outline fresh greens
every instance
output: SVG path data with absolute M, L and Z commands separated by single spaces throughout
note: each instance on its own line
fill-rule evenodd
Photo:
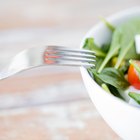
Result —
M 110 45 L 111 44 L 103 44 L 101 49 L 106 53 L 109 51 Z
M 120 89 L 118 89 L 113 86 L 109 85 L 108 87 L 111 93 L 115 96 L 123 100 L 124 100 L 124 99 L 121 94 L 122 92 L 122 90 Z
M 120 52 L 118 58 L 118 60 L 115 66 L 116 69 L 119 68 L 120 65 L 122 61 L 125 57 L 126 53 L 127 54 L 131 47 L 133 47 L 134 41 L 133 39 L 131 42 L 129 42 L 128 46 L 122 47 L 121 46 Z
M 118 59 L 116 64 L 115 67 L 117 69 L 118 69 L 121 63 L 124 59 L 135 59 L 140 58 L 140 55 L 136 54 L 136 52 L 134 42 L 134 37 L 136 34 L 140 34 L 140 19 L 136 19 L 128 21 L 127 22 L 117 27 L 113 34 L 110 48 L 101 66 L 98 71 L 98 73 L 100 73 L 109 61 L 114 55 L 118 55 Z
M 98 70 L 103 61 L 103 58 L 101 58 L 97 57 L 96 60 L 96 70 Z
M 126 74 L 128 73 L 128 69 L 131 63 L 131 65 L 133 65 L 140 79 L 140 67 L 136 62 L 137 59 L 140 60 L 140 54 L 137 54 L 136 51 L 134 39 L 135 35 L 140 34 L 140 18 L 137 18 L 129 20 L 122 24 L 116 27 L 115 27 L 109 23 L 109 22 L 102 18 L 102 20 L 105 24 L 112 32 L 112 34 L 111 41 L 101 46 L 96 45 L 96 44 L 93 38 L 87 38 L 83 47 L 90 50 L 94 51 L 97 57 L 96 60 L 96 67 L 95 69 L 91 68 L 88 68 L 88 71 L 90 74 L 94 79 L 103 89 L 117 97 L 123 99 L 122 94 L 130 85 L 127 78 Z M 140 94 L 129 92 L 129 96 L 135 100 L 140 104 Z M 131 59 L 135 59 L 135 60 L 131 60 Z
M 101 86 L 103 89 L 109 93 L 111 93 L 107 85 L 108 84 L 103 83 Z
M 102 85 L 104 82 L 99 78 L 98 77 L 95 73 L 98 73 L 96 72 L 97 70 L 96 69 L 88 68 L 88 71 L 91 77 L 94 78 L 95 81 L 100 85 Z
M 122 62 L 122 65 L 120 65 L 119 69 L 124 75 L 127 74 L 129 66 L 130 65 L 129 60 L 124 60 L 126 61 Z
M 120 40 L 121 36 L 121 32 L 120 31 L 116 32 L 116 30 L 113 35 L 112 42 L 108 52 L 105 58 L 98 71 L 99 74 L 103 69 L 105 66 L 114 55 L 117 54 L 120 48 L 120 44 L 118 43 Z
M 136 54 L 136 51 L 134 43 L 134 39 L 135 35 L 140 34 L 140 19 L 133 19 L 135 20 L 131 20 L 125 23 L 119 27 L 121 31 L 122 36 L 120 42 L 117 42 L 121 45 L 119 54 L 117 63 L 116 64 L 115 68 L 118 68 L 119 67 L 122 60 L 126 58 L 129 59 L 127 58 L 131 59 L 129 58 L 134 59 L 139 58 L 139 55 Z
M 129 84 L 126 79 L 125 79 L 123 74 L 121 73 L 122 72 L 114 68 L 108 67 L 110 68 L 104 68 L 101 73 L 96 73 L 98 72 L 93 71 L 93 73 L 96 77 L 97 78 L 104 82 L 105 83 L 113 86 L 119 89 L 126 89 L 129 85 Z
M 87 38 L 83 47 L 83 48 L 91 50 L 95 52 L 97 56 L 101 57 L 105 57 L 106 55 L 102 50 L 102 49 L 97 46 L 94 42 L 94 39 L 92 38 Z
M 128 95 L 132 98 L 139 104 L 140 104 L 140 94 L 133 92 L 129 92 L 129 94 Z

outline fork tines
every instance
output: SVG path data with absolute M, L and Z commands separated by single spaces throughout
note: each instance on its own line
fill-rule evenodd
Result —
M 48 46 L 45 53 L 45 63 L 48 64 L 60 65 L 75 66 L 80 66 L 91 67 L 95 67 L 96 57 L 94 52 L 92 51 L 81 49 L 70 48 L 54 46 Z

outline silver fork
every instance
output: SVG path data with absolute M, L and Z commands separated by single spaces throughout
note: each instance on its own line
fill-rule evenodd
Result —
M 45 47 L 32 48 L 26 49 L 19 53 L 11 59 L 6 62 L 2 67 L 2 69 L 0 72 L 0 80 L 3 79 L 7 78 L 22 71 L 30 69 L 36 67 L 51 65 L 73 66 L 95 67 L 95 61 L 96 63 L 95 57 L 96 59 L 95 53 L 91 51 L 82 49 L 69 48 L 57 46 L 43 46 Z

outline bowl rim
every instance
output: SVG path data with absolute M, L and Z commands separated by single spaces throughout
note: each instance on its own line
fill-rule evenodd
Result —
M 85 69 L 87 68 L 82 67 L 81 66 L 80 71 L 84 82 L 84 75 L 85 73 L 88 77 L 88 78 L 92 83 L 92 85 L 94 85 L 99 89 L 101 93 L 106 95 L 107 96 L 112 100 L 114 100 L 114 101 L 119 103 L 125 106 L 130 109 L 134 110 L 135 111 L 140 111 L 140 108 L 136 107 L 137 106 L 130 105 L 130 104 L 111 94 L 109 94 L 97 84 L 89 74 L 87 70 Z M 110 16 L 106 18 L 108 20 L 106 21 L 112 22 L 117 19 L 122 17 L 123 16 L 129 16 L 127 15 L 134 13 L 138 13 L 136 12 L 140 13 L 140 6 L 138 6 L 124 10 L 121 11 L 111 15 L 112 16 Z M 91 36 L 91 34 L 103 26 L 103 23 L 101 22 L 96 23 L 98 24 L 93 25 L 83 38 L 81 42 L 80 47 L 81 48 L 83 47 L 85 40 L 87 37 Z

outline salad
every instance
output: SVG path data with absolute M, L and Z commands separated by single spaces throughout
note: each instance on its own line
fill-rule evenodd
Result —
M 109 22 L 104 19 L 103 20 L 106 26 L 110 29 L 112 33 L 112 37 L 110 42 L 101 46 L 98 46 L 95 41 L 94 43 L 94 38 L 87 38 L 85 41 L 83 48 L 88 49 L 94 51 L 97 57 L 96 60 L 96 68 L 89 68 L 87 69 L 89 73 L 100 86 L 109 93 L 112 94 L 117 97 L 128 102 L 129 103 L 140 107 L 140 18 L 136 18 L 127 21 L 119 26 L 115 27 L 109 23 Z

